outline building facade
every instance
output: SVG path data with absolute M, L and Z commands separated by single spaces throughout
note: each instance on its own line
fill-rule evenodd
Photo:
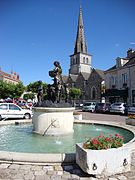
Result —
M 11 72 L 11 74 L 9 74 L 1 70 L 1 67 L 0 70 L 0 80 L 6 82 L 7 83 L 18 84 L 20 82 L 19 75 L 15 72 Z
M 104 95 L 106 99 L 112 103 L 115 102 L 125 102 L 129 104 L 130 105 L 134 103 L 135 103 L 135 52 L 133 49 L 129 49 L 127 52 L 127 56 L 123 58 L 120 57 L 116 58 L 116 64 L 105 72 L 105 84 L 106 88 L 105 93 Z

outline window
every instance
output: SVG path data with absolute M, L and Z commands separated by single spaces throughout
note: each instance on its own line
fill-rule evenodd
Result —
M 12 110 L 19 110 L 21 109 L 17 106 L 10 104 L 9 105 L 9 109 Z
M 83 62 L 85 65 L 85 57 L 83 57 Z
M 86 64 L 90 63 L 89 62 L 87 57 L 86 60 Z
M 126 74 L 122 74 L 122 83 L 125 84 L 127 83 L 127 74 L 125 73 Z
M 88 83 L 86 79 L 84 82 L 84 87 L 85 89 Z
M 0 106 L 0 110 L 7 110 L 8 108 L 6 104 L 1 104 Z
M 116 77 L 112 76 L 111 79 L 111 81 L 112 85 L 116 85 Z
M 91 96 L 93 100 L 96 99 L 96 88 L 94 86 L 92 89 Z

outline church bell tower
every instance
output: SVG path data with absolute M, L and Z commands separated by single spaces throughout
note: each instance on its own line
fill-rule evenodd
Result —
M 82 8 L 80 7 L 78 22 L 77 33 L 75 45 L 74 50 L 74 54 L 70 55 L 70 65 L 69 74 L 72 74 L 77 75 L 81 72 L 84 73 L 89 73 L 90 75 L 91 71 L 91 61 L 92 57 L 87 52 L 87 45 L 85 39 L 84 30 L 83 21 L 82 12 Z

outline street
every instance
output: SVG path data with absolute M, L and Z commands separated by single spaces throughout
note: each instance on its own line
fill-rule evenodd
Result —
M 96 113 L 86 112 L 82 112 L 81 110 L 79 111 L 82 115 L 82 119 L 86 120 L 90 120 L 105 121 L 112 122 L 121 123 L 125 123 L 125 118 L 126 120 L 127 116 L 125 116 L 117 114 L 106 114 Z

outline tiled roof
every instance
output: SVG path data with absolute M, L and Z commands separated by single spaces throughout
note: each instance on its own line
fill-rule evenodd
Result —
M 116 65 L 113 66 L 105 71 L 105 72 L 109 71 L 114 70 L 116 69 Z
M 13 81 L 19 82 L 20 81 L 19 76 L 20 75 L 17 75 L 14 71 L 13 75 L 11 74 L 6 73 L 0 70 L 0 73 L 1 77 L 12 80 Z
M 132 56 L 129 60 L 124 66 L 125 67 L 129 65 L 131 65 L 135 64 L 135 54 L 134 52 L 134 56 Z
M 103 70 L 95 69 L 95 70 L 99 75 L 103 80 L 105 77 L 104 71 Z

